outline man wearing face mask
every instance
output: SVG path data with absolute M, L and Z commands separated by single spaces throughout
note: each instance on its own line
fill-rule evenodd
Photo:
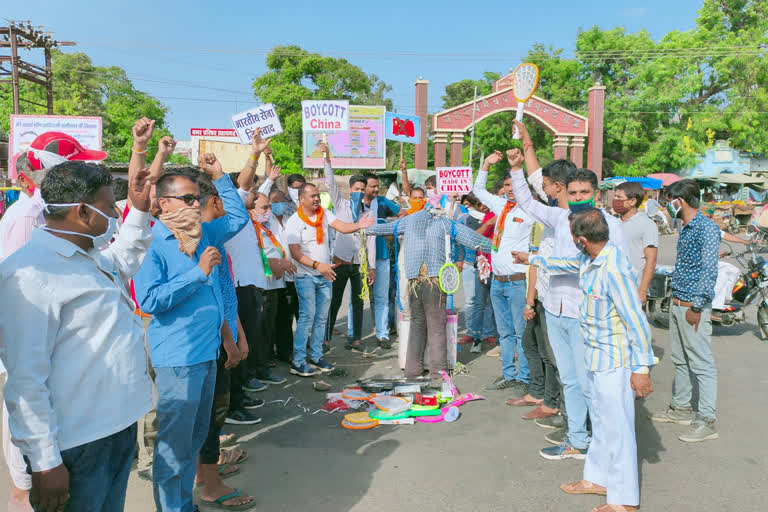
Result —
M 342 302 L 347 282 L 350 281 L 352 309 L 350 313 L 353 317 L 353 335 L 345 345 L 345 349 L 365 355 L 375 351 L 361 341 L 363 314 L 362 284 L 360 272 L 360 249 L 364 238 L 358 233 L 343 234 L 339 233 L 336 237 L 333 255 L 336 277 L 333 282 L 329 321 L 327 322 L 324 343 L 324 350 L 328 350 L 338 312 Z M 367 210 L 363 204 L 368 179 L 361 175 L 354 175 L 349 179 L 350 191 L 350 198 L 346 200 L 342 197 L 336 182 L 331 163 L 331 156 L 327 143 L 320 143 L 317 149 L 325 154 L 324 165 L 324 175 L 329 194 L 338 220 L 347 223 L 356 223 L 371 206 L 370 201 Z M 367 261 L 369 272 L 368 285 L 374 284 L 376 265 L 376 240 L 372 237 L 365 240 Z
M 578 255 L 560 258 L 514 253 L 515 260 L 546 269 L 552 276 L 564 272 L 577 272 L 581 291 L 579 328 L 586 342 L 585 357 L 575 363 L 587 368 L 592 398 L 590 405 L 593 435 L 584 466 L 583 480 L 562 485 L 560 489 L 569 494 L 594 494 L 607 496 L 607 504 L 592 510 L 598 512 L 635 511 L 639 502 L 637 451 L 635 435 L 635 395 L 643 398 L 653 391 L 648 370 L 654 363 L 650 328 L 642 308 L 628 257 L 609 241 L 609 227 L 604 212 L 594 209 L 587 209 L 571 215 L 570 228 L 574 244 L 581 249 Z
M 550 286 L 544 301 L 547 330 L 563 389 L 568 425 L 567 439 L 559 445 L 540 450 L 540 455 L 550 460 L 561 460 L 569 458 L 584 459 L 589 441 L 586 422 L 590 398 L 586 367 L 580 363 L 584 359 L 585 341 L 578 327 L 579 307 L 582 297 L 577 273 L 550 275 Z M 553 204 L 556 200 L 557 206 L 547 206 L 533 199 L 522 168 L 510 170 L 514 194 L 520 207 L 538 222 L 554 230 L 554 249 L 551 257 L 558 258 L 576 257 L 580 252 L 570 232 L 569 214 L 593 208 L 597 187 L 597 179 L 592 171 L 585 169 L 570 170 L 564 180 L 564 187 L 558 179 L 548 179 L 550 189 L 545 191 Z M 536 174 L 540 169 L 531 138 L 524 124 L 514 121 L 523 142 L 526 168 Z M 611 242 L 626 254 L 627 249 L 620 220 L 604 212 L 609 228 Z M 557 159 L 541 171 L 543 175 L 549 174 L 549 169 L 558 170 L 572 166 Z
M 645 305 L 647 298 L 647 291 L 655 272 L 659 239 L 658 229 L 655 223 L 644 213 L 638 211 L 645 198 L 645 192 L 639 182 L 624 182 L 616 188 L 612 206 L 614 211 L 620 215 L 629 248 L 628 254 L 638 286 L 638 291 L 641 302 Z
M 248 215 L 229 177 L 225 175 L 214 155 L 205 153 L 199 160 L 202 170 L 211 177 L 222 201 L 226 216 L 202 224 L 199 197 L 199 188 L 189 171 L 169 171 L 162 175 L 155 186 L 161 212 L 153 226 L 154 239 L 144 263 L 134 279 L 137 299 L 142 310 L 153 316 L 148 331 L 151 360 L 156 373 L 158 430 L 153 465 L 154 494 L 156 506 L 162 511 L 187 512 L 193 510 L 192 493 L 197 457 L 207 435 L 215 386 L 217 353 L 222 341 L 221 334 L 224 324 L 224 307 L 219 280 L 221 256 L 215 246 L 225 243 L 247 224 Z
M 288 218 L 296 212 L 300 203 L 299 196 L 299 188 L 307 182 L 304 176 L 300 174 L 292 174 L 287 177 L 286 181 L 289 200 L 287 203 L 287 209 L 285 213 L 286 217 Z
M 677 246 L 677 257 L 671 284 L 673 297 L 670 315 L 670 335 L 671 357 L 675 367 L 672 400 L 667 410 L 654 413 L 650 418 L 657 422 L 690 425 L 689 431 L 679 437 L 680 441 L 691 443 L 715 439 L 719 436 L 716 427 L 717 372 L 711 346 L 711 304 L 714 297 L 718 270 L 718 253 L 721 240 L 720 230 L 714 222 L 699 212 L 699 187 L 694 180 L 686 179 L 673 184 L 665 191 L 669 200 L 667 207 L 672 219 L 681 219 L 683 224 Z M 698 402 L 695 415 L 692 405 L 692 380 L 695 376 L 698 386 Z
M 525 328 L 524 312 L 526 301 L 526 266 L 513 263 L 511 251 L 523 251 L 527 249 L 533 221 L 526 211 L 518 206 L 512 191 L 512 180 L 508 176 L 504 181 L 505 198 L 496 197 L 486 190 L 487 176 L 491 166 L 501 162 L 503 156 L 498 150 L 487 157 L 477 176 L 473 190 L 474 195 L 496 215 L 496 221 L 492 245 L 493 272 L 490 293 L 499 335 L 502 365 L 502 375 L 487 386 L 486 390 L 508 390 L 512 393 L 511 400 L 527 395 L 530 377 L 528 363 L 521 345 L 522 334 Z M 513 150 L 509 162 L 513 169 L 521 167 L 522 155 L 519 150 Z
M 109 172 L 85 162 L 65 162 L 50 170 L 40 185 L 46 225 L 34 230 L 28 243 L 0 264 L 0 281 L 3 291 L 0 307 L 0 358 L 10 370 L 4 393 L 9 413 L 11 436 L 26 460 L 31 477 L 30 503 L 38 510 L 122 510 L 136 443 L 136 423 L 152 406 L 152 386 L 146 371 L 143 323 L 133 314 L 134 306 L 124 285 L 141 265 L 151 241 L 148 171 L 132 159 L 129 174 L 129 194 L 135 206 L 113 244 L 109 244 L 118 226 Z

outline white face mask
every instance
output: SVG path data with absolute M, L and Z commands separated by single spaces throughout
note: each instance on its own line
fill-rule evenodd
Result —
M 93 239 L 93 247 L 99 250 L 108 247 L 114 235 L 118 229 L 118 223 L 116 218 L 107 215 L 100 210 L 86 203 L 66 203 L 62 204 L 46 204 L 45 208 L 47 212 L 50 212 L 48 208 L 52 206 L 55 207 L 74 207 L 83 204 L 106 218 L 108 222 L 108 226 L 103 234 L 95 236 L 84 233 L 53 229 L 46 225 L 41 227 L 47 231 L 81 236 Z
M 468 211 L 470 216 L 477 220 L 481 220 L 484 218 L 485 214 L 482 212 L 478 210 L 470 208 Z
M 290 198 L 292 199 L 294 203 L 298 203 L 299 199 L 299 193 L 298 189 L 292 188 L 289 187 L 288 190 Z
M 429 198 L 430 198 L 436 194 L 435 190 L 430 188 L 426 189 L 426 197 Z

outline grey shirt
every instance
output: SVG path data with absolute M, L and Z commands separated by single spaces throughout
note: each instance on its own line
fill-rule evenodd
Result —
M 633 269 L 634 274 L 639 283 L 646 262 L 644 250 L 647 247 L 658 247 L 659 243 L 659 238 L 658 229 L 655 223 L 643 212 L 638 212 L 623 223 L 623 230 L 627 242 L 629 253 L 628 255 Z

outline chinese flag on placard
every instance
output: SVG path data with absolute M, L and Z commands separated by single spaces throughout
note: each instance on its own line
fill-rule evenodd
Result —
M 393 135 L 404 135 L 410 137 L 415 137 L 415 128 L 413 122 L 410 120 L 404 121 L 398 118 L 393 118 Z

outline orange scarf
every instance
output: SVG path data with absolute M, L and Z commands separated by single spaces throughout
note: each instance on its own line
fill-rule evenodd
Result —
M 264 246 L 263 237 L 261 233 L 262 231 L 266 233 L 271 242 L 281 255 L 282 259 L 283 258 L 287 257 L 281 245 L 278 241 L 274 235 L 267 227 L 262 224 L 256 219 L 256 215 L 251 211 L 248 212 L 250 216 L 257 235 L 257 239 L 259 247 L 263 250 Z
M 492 242 L 492 248 L 494 252 L 498 252 L 498 250 L 503 233 L 505 225 L 506 218 L 509 212 L 516 206 L 516 202 L 507 201 L 498 221 L 493 237 Z
M 425 207 L 426 203 L 426 199 L 415 198 L 415 199 L 409 199 L 410 207 L 405 214 L 408 215 L 415 213 L 421 210 Z
M 324 211 L 322 207 L 318 208 L 316 220 L 313 222 L 307 217 L 303 210 L 303 206 L 299 206 L 297 213 L 299 217 L 302 221 L 316 229 L 316 241 L 319 245 L 323 243 L 323 225 Z

